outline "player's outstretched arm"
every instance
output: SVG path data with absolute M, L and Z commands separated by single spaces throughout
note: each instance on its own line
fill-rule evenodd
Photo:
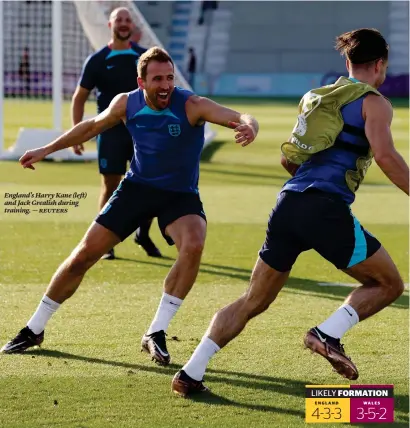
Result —
M 369 94 L 364 101 L 364 106 L 365 132 L 376 162 L 390 181 L 409 196 L 409 168 L 405 161 L 395 148 L 394 145 L 390 128 L 393 114 L 393 108 L 387 100 L 380 96 Z
M 237 143 L 242 145 L 243 147 L 254 141 L 257 135 L 259 128 L 257 120 L 249 114 L 242 114 L 219 104 L 205 97 L 200 97 L 195 95 L 188 99 L 186 108 L 188 117 L 191 123 L 195 123 L 208 122 L 231 128 L 236 132 L 235 138 Z
M 118 94 L 112 101 L 107 109 L 95 117 L 81 122 L 52 142 L 45 146 L 32 150 L 27 151 L 19 160 L 22 166 L 26 168 L 34 169 L 33 164 L 43 159 L 50 154 L 63 149 L 84 143 L 107 129 L 111 128 L 125 119 L 127 100 L 127 94 Z

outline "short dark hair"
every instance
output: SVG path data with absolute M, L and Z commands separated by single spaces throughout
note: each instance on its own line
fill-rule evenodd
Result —
M 138 61 L 137 69 L 138 73 L 138 76 L 145 80 L 147 75 L 147 68 L 150 61 L 156 61 L 161 63 L 165 63 L 170 62 L 174 68 L 174 64 L 169 54 L 164 49 L 154 46 L 143 53 L 140 57 Z
M 389 46 L 383 36 L 377 29 L 369 28 L 362 28 L 341 34 L 336 39 L 335 49 L 348 59 L 353 64 L 363 64 L 375 61 L 380 59 L 387 60 L 388 56 Z

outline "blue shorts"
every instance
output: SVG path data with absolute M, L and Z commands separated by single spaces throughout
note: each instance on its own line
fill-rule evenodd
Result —
M 120 124 L 105 131 L 97 137 L 98 160 L 100 173 L 104 175 L 109 174 L 124 175 L 127 169 L 127 162 L 130 162 L 134 154 L 132 138 L 124 124 Z
M 374 254 L 381 246 L 380 242 L 360 225 L 359 221 L 353 216 L 348 205 L 335 194 L 327 193 L 312 188 L 304 192 L 285 191 L 280 194 L 277 204 L 270 216 L 265 241 L 259 253 L 262 260 L 275 270 L 282 272 L 290 271 L 299 254 L 310 249 L 315 250 L 339 269 L 346 269 L 365 260 Z
M 165 232 L 166 227 L 182 216 L 193 214 L 200 216 L 206 221 L 206 217 L 199 194 L 186 192 L 178 192 L 161 189 L 124 179 L 96 218 L 96 222 L 113 232 L 123 241 L 137 229 L 141 223 L 153 218 L 157 217 L 160 230 L 163 236 L 169 245 L 174 245 L 173 241 Z

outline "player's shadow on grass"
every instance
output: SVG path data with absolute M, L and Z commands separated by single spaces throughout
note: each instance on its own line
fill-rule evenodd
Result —
M 212 383 L 218 383 L 234 385 L 240 388 L 251 389 L 257 391 L 261 390 L 268 391 L 285 395 L 300 397 L 301 401 L 305 398 L 305 385 L 309 383 L 308 378 L 305 382 L 297 380 L 256 374 L 243 372 L 208 369 L 206 376 L 206 381 Z M 170 383 L 174 373 L 182 367 L 176 364 L 171 364 L 166 367 L 153 366 L 148 366 L 140 364 L 133 364 L 119 361 L 107 360 L 101 358 L 89 357 L 58 351 L 43 349 L 36 350 L 26 351 L 23 355 L 34 357 L 37 356 L 59 359 L 64 361 L 71 360 L 123 368 L 127 370 L 126 374 L 130 376 L 137 375 L 139 371 L 158 374 L 168 376 Z M 214 393 L 194 395 L 191 399 L 197 402 L 203 402 L 209 404 L 223 405 L 275 413 L 289 414 L 304 418 L 304 412 L 299 410 L 282 408 L 266 405 L 261 405 L 237 402 Z M 408 395 L 399 395 L 395 394 L 395 407 L 397 419 L 404 422 L 408 421 L 409 399 Z M 397 412 L 402 413 L 397 416 Z
M 317 281 L 301 278 L 291 276 L 288 280 L 282 292 L 287 292 L 297 294 L 309 295 L 315 297 L 322 297 L 333 300 L 340 301 L 344 300 L 350 293 L 353 289 L 352 287 L 336 286 L 331 285 L 327 286 L 319 286 Z M 218 276 L 222 276 L 249 282 L 252 270 L 230 266 L 212 264 L 208 263 L 201 263 L 200 272 Z M 144 260 L 137 260 L 126 258 L 118 258 L 118 260 L 138 262 L 139 263 L 170 268 L 175 260 L 169 257 L 164 257 L 156 261 Z M 391 306 L 395 308 L 405 309 L 409 309 L 409 295 L 406 293 L 397 299 Z M 347 275 L 346 281 L 351 281 Z M 326 280 L 321 283 L 325 284 Z
M 208 392 L 199 394 L 192 395 L 189 399 L 195 402 L 216 405 L 224 406 L 228 406 L 266 412 L 296 416 L 300 418 L 305 418 L 305 413 L 299 410 L 287 408 L 283 408 L 267 405 L 262 405 L 246 403 L 237 402 L 224 397 L 213 392 Z
M 210 168 L 205 166 L 201 166 L 201 172 L 205 172 L 214 174 L 218 175 L 231 176 L 237 176 L 241 178 L 246 177 L 251 178 L 274 179 L 284 179 L 284 180 L 288 178 L 285 173 L 273 174 L 272 173 L 266 174 L 255 172 L 244 171 L 240 170 L 235 171 L 225 170 Z M 256 171 L 258 170 L 255 168 Z
M 269 391 L 286 395 L 304 397 L 304 382 L 283 378 L 237 372 L 209 369 L 206 378 L 207 382 L 234 385 L 241 388 Z M 89 357 L 58 351 L 43 349 L 26 351 L 24 354 L 31 357 L 46 357 L 60 359 L 65 361 L 74 360 L 94 364 L 100 364 L 115 367 L 120 367 L 127 370 L 126 374 L 131 376 L 138 375 L 138 372 L 145 372 L 154 373 L 167 376 L 170 383 L 173 376 L 181 367 L 175 364 L 171 364 L 167 367 L 151 366 L 147 366 L 140 364 L 134 364 L 117 361 L 107 360 L 101 358 Z M 304 413 L 298 410 L 282 408 L 266 405 L 260 405 L 244 403 L 240 403 L 212 393 L 192 398 L 196 401 L 202 401 L 211 404 L 227 405 L 231 406 L 276 413 L 291 414 L 295 416 L 304 417 Z

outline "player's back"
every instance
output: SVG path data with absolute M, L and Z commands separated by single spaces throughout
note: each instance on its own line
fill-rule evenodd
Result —
M 139 89 L 128 94 L 126 125 L 132 137 L 134 145 L 134 157 L 126 176 L 130 180 L 164 189 L 183 192 L 197 192 L 199 173 L 199 161 L 204 142 L 204 126 L 192 126 L 189 122 L 184 108 L 187 100 L 193 93 L 184 89 L 175 87 L 168 108 L 159 111 L 151 109 L 146 103 L 143 91 Z
M 338 194 L 346 203 L 351 204 L 355 198 L 356 183 L 352 182 L 349 172 L 353 173 L 357 170 L 364 175 L 370 163 L 367 159 L 370 147 L 365 135 L 364 130 L 365 122 L 362 115 L 362 109 L 364 96 L 342 107 L 341 112 L 345 125 L 343 131 L 338 135 L 335 145 L 325 150 L 319 152 L 313 155 L 299 167 L 294 177 L 289 180 L 284 186 L 283 190 L 295 191 L 302 192 L 309 188 L 316 188 L 323 191 Z

